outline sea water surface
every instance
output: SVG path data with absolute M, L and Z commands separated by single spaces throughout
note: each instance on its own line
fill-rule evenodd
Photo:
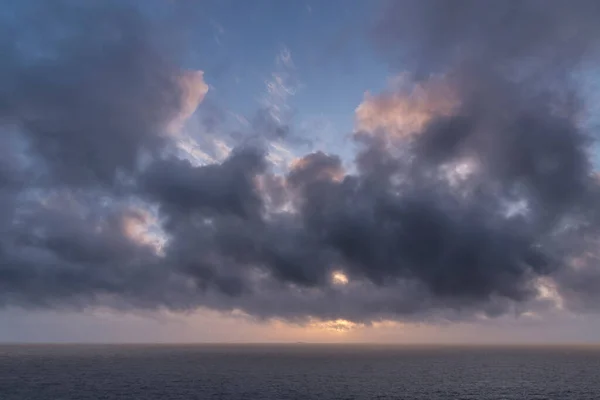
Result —
M 581 399 L 600 400 L 600 347 L 492 347 L 345 345 L 298 345 L 0 345 L 0 400 L 115 399 L 165 400 L 184 399 L 221 399 L 225 400 L 254 399 L 280 400 L 291 399 L 421 399 L 426 400 L 449 399 L 557 399 L 564 400 Z

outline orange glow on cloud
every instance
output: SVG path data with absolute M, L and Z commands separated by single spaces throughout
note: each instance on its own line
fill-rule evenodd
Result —
M 159 254 L 161 250 L 165 238 L 161 238 L 155 233 L 151 232 L 152 225 L 155 225 L 158 221 L 146 210 L 136 208 L 128 211 L 121 219 L 121 225 L 124 235 L 138 244 L 152 247 Z
M 336 285 L 347 285 L 349 282 L 349 280 L 346 274 L 345 274 L 341 271 L 334 271 L 332 274 L 331 279 L 332 277 L 332 283 Z
M 315 178 L 320 179 L 325 179 L 338 182 L 342 180 L 345 176 L 345 172 L 342 168 L 332 167 L 326 167 L 318 170 Z M 300 158 L 296 158 L 290 162 L 290 168 L 292 170 L 302 169 L 308 166 L 310 162 L 305 156 Z
M 355 111 L 356 125 L 358 130 L 374 134 L 381 131 L 385 132 L 388 136 L 400 138 L 405 137 L 421 130 L 432 117 L 442 115 L 448 115 L 457 107 L 458 103 L 451 86 L 445 81 L 441 79 L 433 79 L 424 83 L 415 86 L 409 90 L 400 90 L 374 95 L 367 92 L 363 101 Z
M 176 134 L 182 127 L 185 122 L 195 111 L 198 106 L 203 100 L 208 91 L 208 86 L 204 81 L 204 72 L 199 70 L 195 71 L 185 71 L 177 78 L 181 89 L 180 108 L 179 112 L 172 120 L 167 129 L 169 133 Z

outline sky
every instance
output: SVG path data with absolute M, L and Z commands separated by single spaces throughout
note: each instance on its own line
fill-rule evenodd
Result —
M 0 1 L 0 233 L 0 342 L 342 342 L 417 343 L 596 343 L 600 341 L 599 289 L 600 189 L 596 140 L 600 5 L 594 0 L 510 0 L 502 2 L 423 0 L 239 1 L 229 0 L 21 1 Z

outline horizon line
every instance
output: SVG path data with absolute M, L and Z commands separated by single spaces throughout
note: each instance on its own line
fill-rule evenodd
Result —
M 214 341 L 196 342 L 170 342 L 166 341 L 162 342 L 158 341 L 148 342 L 144 341 L 100 342 L 92 341 L 88 342 L 80 341 L 0 341 L 0 346 L 118 346 L 171 346 L 175 347 L 182 346 L 282 346 L 299 346 L 303 345 L 314 346 L 362 346 L 425 347 L 600 347 L 600 342 L 498 342 L 494 343 L 490 342 L 475 343 L 459 342 L 408 342 L 404 343 L 400 342 L 313 342 L 297 341 L 275 342 L 256 342 L 226 341 L 218 342 Z

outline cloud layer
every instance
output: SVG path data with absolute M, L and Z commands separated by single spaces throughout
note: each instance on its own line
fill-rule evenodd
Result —
M 178 130 L 208 92 L 201 73 L 181 69 L 177 51 L 186 47 L 167 44 L 159 23 L 127 3 L 99 2 L 95 5 L 33 2 L 13 15 L 4 15 L 1 53 L 6 55 L 0 73 L 0 306 L 64 308 L 94 306 L 185 310 L 200 307 L 241 311 L 261 318 L 278 317 L 293 320 L 312 318 L 366 322 L 381 319 L 463 318 L 564 307 L 574 310 L 593 309 L 600 281 L 596 245 L 598 238 L 598 181 L 592 162 L 595 140 L 582 118 L 587 102 L 580 95 L 581 78 L 598 54 L 600 8 L 595 1 L 510 1 L 491 3 L 476 1 L 391 1 L 372 31 L 372 41 L 393 69 L 404 73 L 404 81 L 387 92 L 368 96 L 357 110 L 356 159 L 347 161 L 323 149 L 301 156 L 284 173 L 272 166 L 264 142 L 274 138 L 267 128 L 259 145 L 247 145 L 261 133 L 259 123 L 222 162 L 201 165 L 178 157 Z M 25 22 L 41 19 L 35 29 L 24 29 Z

